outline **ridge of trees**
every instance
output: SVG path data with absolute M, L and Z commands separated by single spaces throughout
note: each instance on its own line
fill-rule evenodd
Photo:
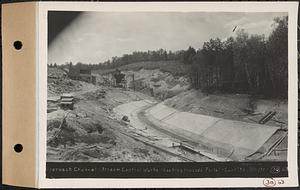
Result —
M 133 53 L 129 54 L 123 54 L 125 55 L 119 57 L 117 56 L 112 57 L 112 59 L 96 64 L 89 64 L 78 62 L 75 64 L 71 64 L 75 67 L 78 67 L 88 69 L 98 70 L 99 69 L 112 69 L 125 65 L 138 62 L 145 62 L 150 61 L 154 62 L 159 61 L 183 61 L 183 57 L 185 53 L 185 50 L 172 51 L 168 51 L 161 48 L 161 49 L 156 50 L 140 51 L 134 51 Z M 63 65 L 58 66 L 63 68 L 68 67 L 71 62 L 67 62 Z M 52 64 L 52 63 L 48 65 L 50 66 L 48 67 L 57 67 L 56 63 Z
M 213 92 L 218 91 L 232 93 L 245 93 L 256 96 L 262 96 L 270 98 L 275 97 L 287 98 L 288 92 L 288 17 L 274 18 L 274 28 L 268 38 L 263 35 L 249 35 L 245 30 L 241 29 L 237 30 L 236 37 L 230 37 L 224 40 L 217 38 L 204 42 L 203 46 L 197 50 L 190 46 L 187 50 L 182 50 L 173 52 L 162 49 L 151 51 L 136 51 L 130 54 L 125 54 L 120 57 L 115 56 L 110 60 L 96 64 L 88 64 L 78 63 L 74 66 L 82 67 L 95 70 L 100 69 L 112 69 L 135 62 L 158 61 L 167 61 L 171 60 L 180 61 L 190 67 L 189 77 L 192 83 L 192 87 L 196 89 L 200 89 L 205 92 Z M 69 65 L 68 63 L 60 67 L 65 67 Z
M 242 29 L 237 31 L 236 38 L 230 37 L 223 41 L 218 38 L 210 40 L 204 43 L 202 49 L 197 50 L 196 54 L 190 50 L 190 55 L 195 55 L 188 59 L 186 63 L 192 64 L 190 75 L 193 87 L 207 92 L 214 91 L 223 91 L 231 93 L 245 93 L 253 95 L 258 95 L 266 97 L 278 97 L 287 98 L 288 92 L 288 17 L 274 18 L 274 25 L 276 26 L 268 38 L 266 38 L 262 35 L 250 35 Z M 189 58 L 189 55 L 184 56 Z

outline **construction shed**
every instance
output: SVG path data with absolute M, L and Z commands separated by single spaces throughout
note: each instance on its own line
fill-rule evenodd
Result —
M 78 80 L 90 83 L 96 84 L 96 76 L 92 75 L 91 69 L 85 69 L 84 67 L 84 69 L 77 66 L 74 66 L 70 65 L 68 74 L 69 78 L 73 79 L 74 80 Z

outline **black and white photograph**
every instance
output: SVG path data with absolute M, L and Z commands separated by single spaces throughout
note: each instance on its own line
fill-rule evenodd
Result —
M 152 12 L 48 11 L 47 100 L 47 162 L 118 162 L 131 163 L 138 162 L 150 163 L 175 162 L 268 162 L 287 161 L 288 143 L 288 14 L 283 12 Z

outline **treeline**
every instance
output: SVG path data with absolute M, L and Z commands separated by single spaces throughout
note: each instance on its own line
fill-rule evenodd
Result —
M 120 57 L 116 56 L 109 60 L 95 64 L 84 64 L 79 62 L 75 66 L 82 68 L 95 70 L 102 69 L 112 69 L 135 62 L 152 61 L 165 61 L 174 60 L 183 62 L 187 67 L 191 68 L 188 74 L 192 83 L 192 87 L 209 93 L 218 91 L 232 93 L 246 93 L 254 96 L 275 97 L 287 98 L 288 90 L 288 17 L 274 18 L 274 28 L 268 39 L 262 35 L 250 35 L 242 29 L 238 29 L 236 37 L 230 37 L 224 40 L 218 38 L 209 40 L 203 44 L 202 48 L 195 50 L 192 46 L 186 50 L 182 50 L 174 52 L 161 49 L 153 51 L 136 51 L 130 54 L 125 54 Z M 58 67 L 68 67 L 70 63 L 63 64 Z
M 184 58 L 184 64 L 191 64 L 191 70 L 189 74 L 194 88 L 209 92 L 219 91 L 233 93 L 244 93 L 268 97 L 280 97 L 287 98 L 288 90 L 288 17 L 274 19 L 275 28 L 267 39 L 262 35 L 249 35 L 243 30 L 238 30 L 236 38 L 231 37 L 223 41 L 218 38 L 210 40 L 204 43 L 202 48 L 196 51 L 194 48 L 190 47 L 185 51 Z
M 169 51 L 162 49 L 157 49 L 159 50 L 145 51 L 136 51 L 130 54 L 123 54 L 125 55 L 119 57 L 117 56 L 112 57 L 111 59 L 97 64 L 89 64 L 78 62 L 76 64 L 69 62 L 67 62 L 63 65 L 58 66 L 61 68 L 67 68 L 70 64 L 71 63 L 74 67 L 78 67 L 86 69 L 91 69 L 95 70 L 102 69 L 111 69 L 115 68 L 132 63 L 138 62 L 153 61 L 151 62 L 160 61 L 167 61 L 178 60 L 183 61 L 183 57 L 185 53 L 185 50 L 174 51 Z M 56 63 L 52 63 L 48 65 L 50 66 L 48 67 L 57 67 Z
M 162 49 L 158 49 L 160 50 L 148 51 L 136 51 L 131 54 L 124 54 L 123 56 L 119 57 L 116 56 L 111 59 L 104 62 L 102 62 L 97 65 L 98 69 L 109 69 L 114 68 L 132 63 L 138 62 L 153 61 L 163 61 L 178 60 L 182 60 L 185 52 L 184 50 L 177 51 L 175 52 L 169 51 Z

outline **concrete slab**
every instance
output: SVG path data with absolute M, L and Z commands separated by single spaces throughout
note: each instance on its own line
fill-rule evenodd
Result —
M 234 151 L 231 157 L 235 157 L 235 159 L 241 159 L 254 153 L 276 132 L 280 128 L 264 125 L 260 125 L 256 124 L 237 121 L 227 120 L 221 120 L 215 124 L 216 125 L 211 126 L 203 133 L 200 135 L 206 138 L 214 144 L 221 147 L 229 149 L 229 151 Z
M 160 120 L 165 119 L 163 118 L 170 116 L 168 115 L 172 114 L 177 111 L 177 110 L 164 105 L 165 104 L 159 103 L 161 104 L 158 104 L 150 109 L 150 111 L 149 111 L 151 115 L 153 115 L 156 119 Z
M 221 119 L 213 117 L 203 115 L 195 114 L 184 112 L 177 112 L 169 117 L 169 118 L 163 121 L 166 122 L 166 123 L 175 127 L 187 130 L 197 134 L 201 134 L 209 127 L 215 124 L 215 123 Z
M 152 117 L 158 120 L 163 128 L 179 135 L 190 138 L 194 141 L 199 142 L 200 146 L 214 154 L 232 159 L 233 160 L 243 160 L 248 156 L 256 152 L 279 128 L 270 126 L 223 119 L 219 118 L 185 112 L 180 112 L 172 108 L 170 108 L 160 103 L 147 111 Z
M 122 116 L 127 115 L 129 117 L 131 113 L 135 110 L 139 109 L 145 106 L 149 105 L 149 102 L 141 100 L 142 101 L 136 101 L 123 104 L 120 105 L 114 108 L 113 110 L 117 115 Z
M 227 120 L 221 120 L 212 126 L 206 131 L 202 135 L 210 139 L 234 145 L 236 147 L 246 148 L 254 150 L 258 150 L 279 128 L 265 125 L 260 125 L 256 124 L 237 121 Z
M 256 152 L 279 128 L 270 126 L 223 119 L 209 116 L 185 112 L 181 112 L 173 108 L 167 106 L 161 103 L 160 103 L 146 110 L 146 116 L 154 125 L 159 127 L 165 131 L 175 134 L 183 139 L 187 139 L 198 144 L 198 148 L 205 151 L 210 154 L 225 158 L 225 160 L 243 160 L 248 156 Z M 131 126 L 135 127 L 136 129 L 145 130 L 147 125 L 137 118 L 138 112 L 154 103 L 144 100 L 131 102 L 117 106 L 114 111 L 120 120 L 125 115 L 129 116 Z M 172 144 L 168 141 L 161 143 L 169 146 Z

